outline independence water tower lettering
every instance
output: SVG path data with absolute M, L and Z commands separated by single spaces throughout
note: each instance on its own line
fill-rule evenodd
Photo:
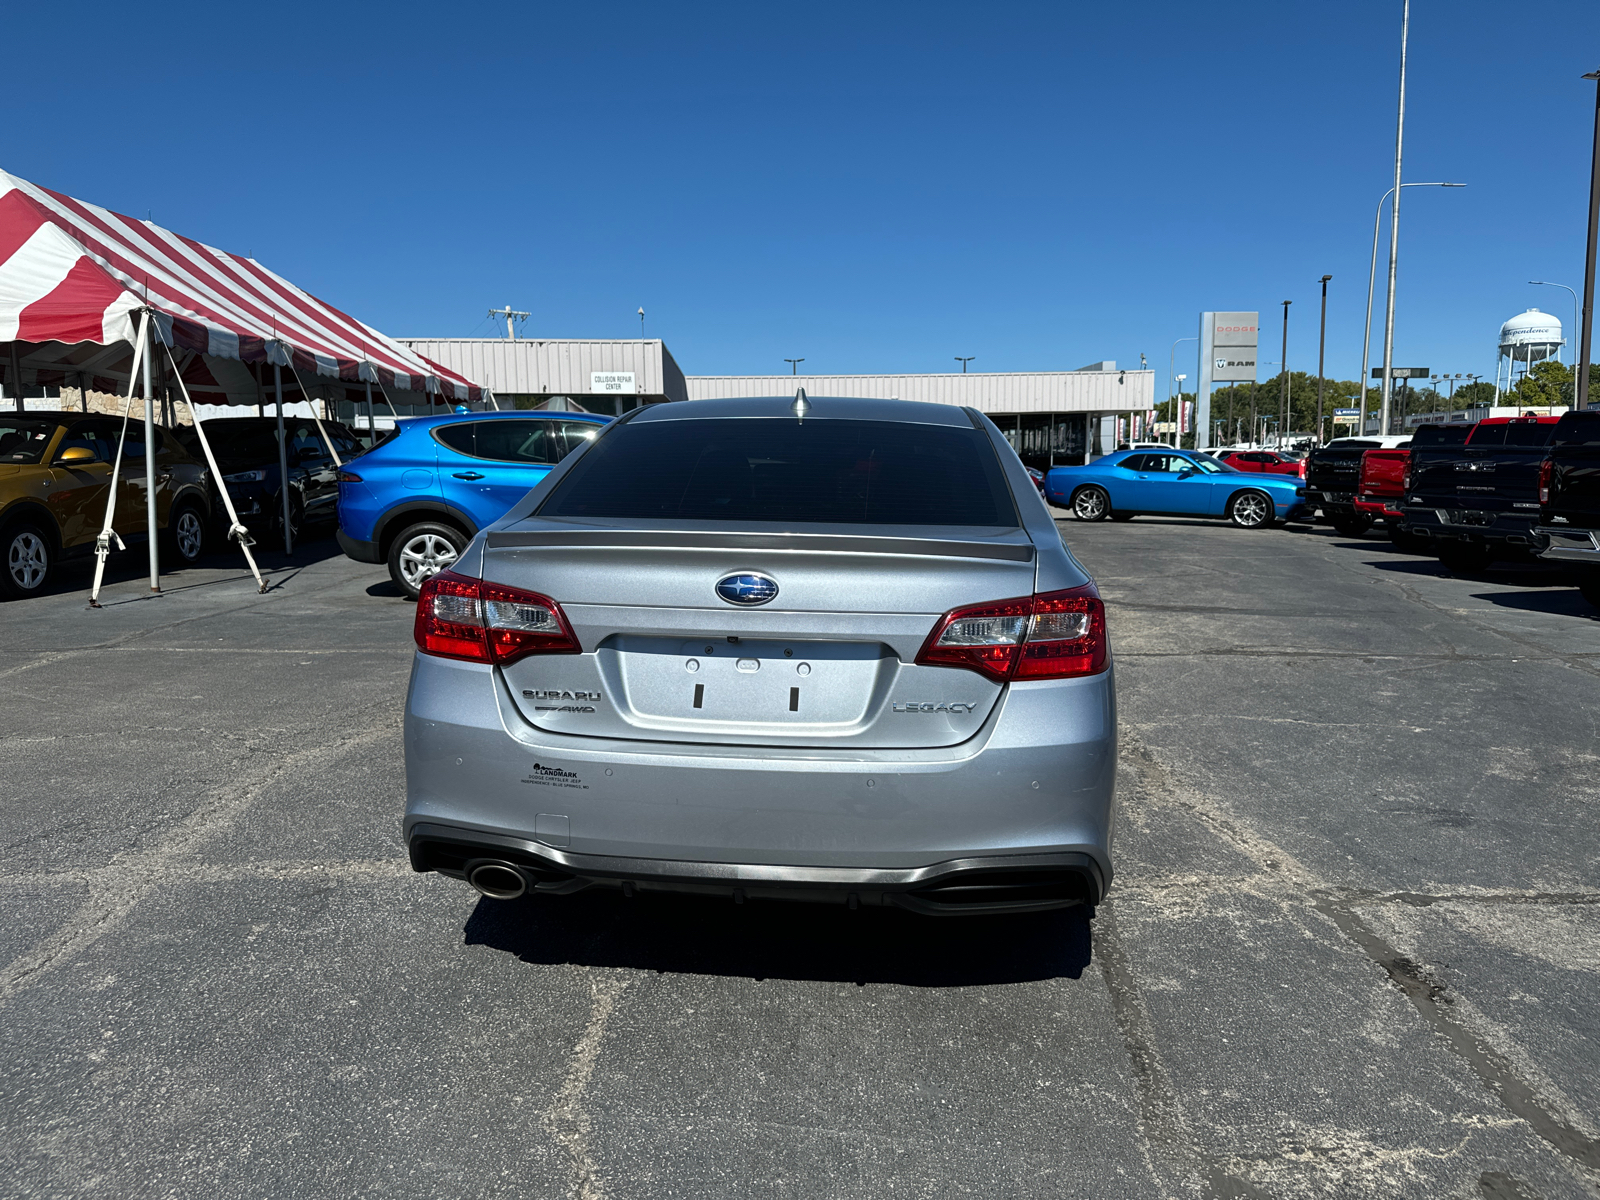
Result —
M 591 372 L 591 394 L 636 394 L 635 372 Z

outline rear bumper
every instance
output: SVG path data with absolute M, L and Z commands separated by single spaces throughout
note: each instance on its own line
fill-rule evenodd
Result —
M 1384 497 L 1356 496 L 1353 502 L 1356 511 L 1375 520 L 1393 521 L 1403 519 L 1404 514 L 1398 503 L 1401 497 Z
M 543 872 L 567 890 L 598 884 L 770 896 L 930 907 L 955 887 L 972 888 L 960 911 L 987 911 L 977 904 L 1034 907 L 1098 901 L 1112 880 L 1116 723 L 1113 675 L 1012 685 L 980 732 L 961 745 L 931 750 L 810 749 L 687 744 L 550 734 L 524 721 L 498 673 L 487 667 L 417 654 L 406 713 L 407 805 L 403 831 L 417 869 L 459 873 L 471 857 L 496 857 Z M 1019 900 L 992 899 L 1008 888 Z
M 413 870 L 465 878 L 468 868 L 480 859 L 508 863 L 523 873 L 529 892 L 561 895 L 593 887 L 724 896 L 735 899 L 762 898 L 870 906 L 892 905 L 929 915 L 968 915 L 984 913 L 1034 911 L 1100 902 L 1107 882 L 1097 860 L 1085 853 L 994 855 L 952 860 L 915 868 L 871 869 L 671 860 L 590 855 L 561 850 L 527 839 L 421 822 L 410 826 L 408 849 Z
M 1331 516 L 1350 514 L 1356 512 L 1355 497 L 1353 492 L 1338 490 L 1331 490 L 1311 484 L 1307 484 L 1307 502 Z
M 1523 514 L 1466 509 L 1441 509 L 1408 505 L 1403 511 L 1403 528 L 1409 534 L 1447 544 L 1453 542 L 1482 545 L 1505 553 L 1526 554 L 1534 551 L 1537 514 L 1532 512 Z
M 1532 533 L 1532 542 L 1535 555 L 1543 560 L 1582 563 L 1600 566 L 1600 531 L 1579 528 L 1535 527 Z
M 336 535 L 339 546 L 346 555 L 354 560 L 366 563 L 378 563 L 382 561 L 382 556 L 376 543 L 357 540 L 349 537 L 341 527 Z

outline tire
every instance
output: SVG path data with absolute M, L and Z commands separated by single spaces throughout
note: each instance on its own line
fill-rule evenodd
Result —
M 0 596 L 15 599 L 41 594 L 49 581 L 54 563 L 53 543 L 43 529 L 33 521 L 23 520 L 9 526 L 0 534 Z
M 1252 489 L 1239 492 L 1228 501 L 1227 517 L 1236 527 L 1250 529 L 1270 527 L 1274 522 L 1273 501 L 1265 493 Z
M 1593 607 L 1600 609 L 1600 574 L 1584 576 L 1579 583 L 1579 590 L 1585 600 Z
M 1484 571 L 1493 559 L 1487 547 L 1457 544 L 1443 547 L 1438 552 L 1439 560 L 1444 567 L 1453 574 L 1475 574 Z
M 1331 518 L 1331 523 L 1336 531 L 1345 537 L 1360 538 L 1370 529 L 1372 523 L 1370 519 L 1364 516 L 1356 515 L 1342 515 Z
M 464 550 L 470 539 L 457 528 L 434 521 L 425 521 L 408 526 L 393 539 L 388 554 L 388 563 L 391 579 L 411 599 L 416 599 L 424 581 L 452 565 Z
M 1106 519 L 1112 513 L 1108 495 L 1101 487 L 1090 485 L 1082 488 L 1072 496 L 1072 510 L 1077 520 L 1090 521 L 1098 521 Z
M 1114 511 L 1109 515 L 1113 521 L 1129 521 L 1133 519 L 1136 514 L 1132 512 Z
M 1412 554 L 1425 554 L 1428 548 L 1426 540 L 1408 532 L 1396 525 L 1390 524 L 1387 529 L 1388 535 L 1394 547 L 1401 552 Z
M 268 517 L 269 538 L 275 541 L 280 549 L 283 542 L 283 503 L 281 491 L 272 496 L 270 501 L 271 507 Z M 293 543 L 298 543 L 301 539 L 304 526 L 304 502 L 297 491 L 292 491 L 290 497 L 290 524 Z
M 173 555 L 177 563 L 183 566 L 195 566 L 204 556 L 208 550 L 209 531 L 208 524 L 198 504 L 191 500 L 180 502 L 170 515 L 168 527 L 164 533 L 165 546 Z

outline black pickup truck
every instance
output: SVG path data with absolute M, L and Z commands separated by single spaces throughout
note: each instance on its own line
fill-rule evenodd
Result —
M 1586 600 L 1600 609 L 1600 409 L 1567 412 L 1557 422 L 1547 456 L 1539 467 L 1539 525 L 1534 534 L 1536 555 L 1542 560 L 1559 563 L 1578 571 L 1579 586 Z
M 1402 524 L 1405 535 L 1435 554 L 1450 571 L 1479 571 L 1495 559 L 1530 558 L 1534 549 L 1534 533 L 1539 521 L 1538 476 L 1557 418 L 1551 417 L 1488 418 L 1476 424 L 1463 444 L 1414 447 L 1408 461 Z
M 1308 456 L 1305 480 L 1308 503 L 1322 510 L 1323 515 L 1338 532 L 1347 536 L 1359 537 L 1370 528 L 1373 519 L 1356 508 L 1355 497 L 1358 490 L 1363 454 L 1370 449 L 1399 449 L 1411 445 L 1409 436 L 1384 436 L 1380 437 L 1348 437 L 1335 439 Z

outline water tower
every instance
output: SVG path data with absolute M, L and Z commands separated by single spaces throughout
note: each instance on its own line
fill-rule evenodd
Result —
M 1521 362 L 1524 376 L 1534 363 L 1550 358 L 1560 361 L 1560 350 L 1564 343 L 1560 319 L 1536 309 L 1530 309 L 1504 322 L 1500 331 L 1498 347 L 1496 386 L 1500 387 L 1500 360 L 1507 360 L 1504 390 L 1509 391 L 1514 385 L 1515 366 Z

